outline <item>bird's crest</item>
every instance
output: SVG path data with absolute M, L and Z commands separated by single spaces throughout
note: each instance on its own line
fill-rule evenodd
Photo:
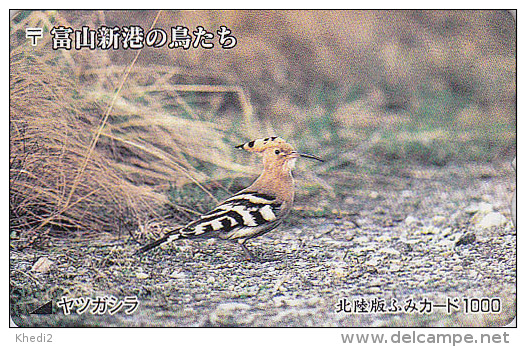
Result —
M 266 149 L 272 147 L 278 146 L 284 144 L 288 144 L 285 140 L 280 137 L 273 136 L 275 137 L 269 137 L 255 140 L 236 146 L 236 148 L 241 148 L 247 151 L 252 152 L 258 152 L 258 153 L 262 152 Z

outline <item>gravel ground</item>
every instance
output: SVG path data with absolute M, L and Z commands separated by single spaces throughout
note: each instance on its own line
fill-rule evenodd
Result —
M 251 241 L 247 246 L 261 258 L 259 262 L 244 262 L 242 252 L 236 245 L 217 241 L 184 241 L 151 252 L 141 258 L 132 255 L 137 246 L 128 239 L 104 237 L 63 240 L 51 239 L 46 247 L 21 249 L 15 244 L 11 251 L 11 308 L 14 322 L 21 326 L 500 326 L 508 324 L 516 314 L 516 231 L 510 220 L 509 203 L 515 183 L 515 175 L 508 163 L 449 165 L 441 168 L 417 167 L 389 168 L 363 179 L 344 172 L 332 174 L 329 180 L 339 184 L 336 197 L 298 199 L 295 217 L 276 231 Z M 71 315 L 65 315 L 58 303 L 61 297 L 95 300 L 97 296 L 107 296 L 123 301 L 129 296 L 135 296 L 140 303 L 136 311 L 128 315 L 121 310 L 114 314 L 75 313 L 82 303 L 74 302 Z M 27 314 L 50 299 L 54 299 L 54 315 Z M 478 312 L 466 313 L 465 303 L 471 309 Z

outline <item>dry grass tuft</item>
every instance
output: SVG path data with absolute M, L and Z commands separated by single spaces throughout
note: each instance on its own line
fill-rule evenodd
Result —
M 85 100 L 76 98 L 76 89 L 71 80 L 37 57 L 20 53 L 11 56 L 10 86 L 11 90 L 10 111 L 10 200 L 11 230 L 21 232 L 42 232 L 51 229 L 93 231 L 115 231 L 129 224 L 135 224 L 140 216 L 163 201 L 163 197 L 148 187 L 135 185 L 121 176 L 119 172 L 100 150 L 94 151 L 86 165 L 83 174 L 79 175 L 98 120 L 96 115 L 88 112 L 94 105 L 87 105 Z M 78 184 L 68 204 L 68 199 L 73 183 L 78 176 Z
M 20 236 L 73 231 L 88 232 L 134 230 L 160 211 L 167 202 L 164 192 L 170 187 L 192 182 L 211 195 L 202 183 L 214 179 L 231 177 L 233 172 L 251 172 L 250 166 L 237 164 L 240 158 L 235 158 L 231 144 L 240 141 L 237 132 L 213 120 L 214 110 L 224 104 L 226 98 L 234 98 L 240 106 L 245 131 L 251 124 L 252 110 L 248 98 L 240 87 L 227 85 L 181 84 L 177 82 L 185 72 L 177 68 L 109 65 L 101 68 L 98 61 L 93 61 L 91 67 L 83 51 L 51 51 L 48 44 L 33 48 L 24 40 L 15 40 L 27 25 L 38 26 L 69 25 L 58 13 L 33 12 L 18 21 L 14 21 L 11 28 L 13 48 L 11 52 L 10 96 L 10 195 L 11 231 Z M 207 101 L 208 112 L 203 112 L 198 103 L 186 101 L 194 97 Z M 108 61 L 109 57 L 101 57 L 101 61 Z

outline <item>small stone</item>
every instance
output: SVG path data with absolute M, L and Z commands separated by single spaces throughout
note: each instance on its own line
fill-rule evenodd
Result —
M 252 307 L 250 305 L 242 303 L 223 303 L 225 304 L 221 304 L 215 309 L 218 310 L 226 311 L 241 310 L 248 310 Z
M 448 228 L 443 229 L 441 232 L 442 237 L 450 237 L 452 233 L 453 229 L 450 227 L 446 227 Z M 457 234 L 453 234 L 453 236 L 455 235 Z
M 447 220 L 445 216 L 439 215 L 437 215 L 432 218 L 432 224 L 435 226 L 441 226 L 445 224 Z
M 481 202 L 477 204 L 472 204 L 468 206 L 465 210 L 465 212 L 470 214 L 474 214 L 478 212 L 483 213 L 488 213 L 492 211 L 493 211 L 493 206 L 490 204 L 485 202 Z
M 285 298 L 282 296 L 275 296 L 277 297 L 273 297 L 272 300 L 275 307 L 279 307 L 283 306 Z
M 38 259 L 31 269 L 31 271 L 36 272 L 45 273 L 49 271 L 52 264 L 52 262 L 46 257 L 42 257 Z
M 371 191 L 369 194 L 369 198 L 374 199 L 378 198 L 379 194 L 377 191 Z
M 376 249 L 372 246 L 366 246 L 364 247 L 358 247 L 353 249 L 349 251 L 348 256 L 348 257 L 359 256 L 365 255 L 370 252 L 374 252 L 375 250 Z
M 386 247 L 379 249 L 380 254 L 381 253 L 386 253 L 386 254 L 399 256 L 400 255 L 400 251 L 397 250 L 392 248 Z
M 447 250 L 445 251 L 441 253 L 440 252 L 440 256 L 444 258 L 449 257 L 454 257 L 455 255 L 455 253 L 451 250 Z
M 287 274 L 282 276 L 278 279 L 276 281 L 273 288 L 275 290 L 286 291 L 286 289 L 282 290 L 282 288 L 284 288 L 283 284 L 290 278 L 290 274 Z
M 455 244 L 455 241 L 447 239 L 443 239 L 437 242 L 437 246 L 445 247 L 447 249 L 452 249 Z
M 141 279 L 145 279 L 149 277 L 149 274 L 142 272 L 137 272 L 136 274 L 136 278 Z
M 462 245 L 466 245 L 474 243 L 476 241 L 476 237 L 474 233 L 468 233 L 463 235 L 456 241 L 455 245 L 457 246 Z
M 319 297 L 311 297 L 313 298 L 306 299 L 305 303 L 309 306 L 315 306 L 321 302 L 321 298 Z
M 391 241 L 392 238 L 390 236 L 383 234 L 383 235 L 376 237 L 375 240 L 379 242 L 386 242 Z
M 372 258 L 368 260 L 364 263 L 366 265 L 375 267 L 376 266 L 379 264 L 379 260 L 376 258 Z
M 497 212 L 493 212 L 489 213 L 484 217 L 482 219 L 476 226 L 480 229 L 488 229 L 494 227 L 499 227 L 503 226 L 507 223 L 507 219 L 501 213 Z
M 368 283 L 368 287 L 382 287 L 384 283 L 380 278 L 375 278 Z
M 353 239 L 354 242 L 362 244 L 367 243 L 371 242 L 370 241 L 370 239 L 366 236 L 360 236 L 362 237 L 357 237 Z
M 413 191 L 409 190 L 404 190 L 400 192 L 400 196 L 404 198 L 412 197 L 416 194 Z
M 344 200 L 343 204 L 344 203 L 346 205 L 351 205 L 355 203 L 355 199 L 351 196 L 347 196 Z
M 347 272 L 346 268 L 339 266 L 331 269 L 331 272 L 338 277 L 343 277 L 345 276 Z
M 381 288 L 374 286 L 373 287 L 369 287 L 364 290 L 365 293 L 368 294 L 375 294 L 381 292 Z
M 302 299 L 285 299 L 284 302 L 287 306 L 295 307 L 300 306 L 304 303 L 304 300 Z
M 184 279 L 188 276 L 183 272 L 179 272 L 178 270 L 174 270 L 169 276 L 170 278 L 179 279 Z
M 469 271 L 469 274 L 468 272 L 469 277 L 473 278 L 477 278 L 478 276 L 478 271 L 473 269 Z
M 342 221 L 343 226 L 347 227 L 354 228 L 357 226 L 355 222 L 353 221 L 344 220 L 343 223 Z
M 389 272 L 396 272 L 400 271 L 401 267 L 399 265 L 395 264 L 391 264 L 389 268 Z
M 195 294 L 194 296 L 194 300 L 197 301 L 201 301 L 206 299 L 206 295 L 202 294 Z
M 414 217 L 409 215 L 405 218 L 404 222 L 406 225 L 410 225 L 418 223 L 418 220 Z
M 438 234 L 442 231 L 440 229 L 434 226 L 428 225 L 427 225 L 418 229 L 415 233 L 415 235 L 433 235 Z
M 388 212 L 383 208 L 384 207 L 378 206 L 374 209 L 373 213 L 376 215 L 384 215 Z
M 242 303 L 224 303 L 217 306 L 215 310 L 210 314 L 209 318 L 210 322 L 214 325 L 229 326 L 233 326 L 246 325 L 251 323 L 254 319 L 254 314 L 247 314 L 247 311 L 251 309 L 250 305 Z
M 347 230 L 345 233 L 345 240 L 350 241 L 354 238 L 356 233 L 352 230 Z

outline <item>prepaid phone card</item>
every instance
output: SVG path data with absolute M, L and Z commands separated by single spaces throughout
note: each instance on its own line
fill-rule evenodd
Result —
M 467 327 L 505 326 L 514 320 L 517 300 L 516 170 L 510 165 L 516 156 L 516 24 L 512 11 L 263 10 L 127 10 L 24 10 L 10 13 L 9 92 L 9 268 L 11 325 L 21 327 Z

